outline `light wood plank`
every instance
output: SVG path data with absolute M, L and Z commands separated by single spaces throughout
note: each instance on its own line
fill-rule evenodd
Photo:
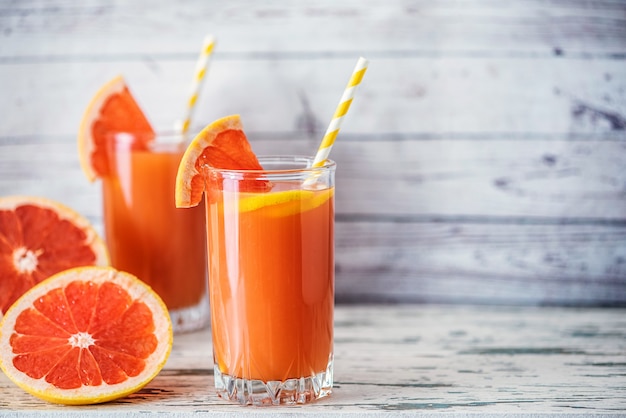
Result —
M 505 140 L 520 135 L 584 135 L 610 133 L 623 140 L 626 127 L 626 66 L 620 61 L 534 59 L 530 60 L 447 58 L 436 59 L 414 58 L 397 59 L 383 58 L 373 60 L 342 128 L 342 133 L 372 134 L 407 133 L 467 135 L 489 134 Z M 148 59 L 144 61 L 65 63 L 41 63 L 0 65 L 0 89 L 5 97 L 0 103 L 0 113 L 6 115 L 0 125 L 0 137 L 28 135 L 66 135 L 76 132 L 85 108 L 100 86 L 119 73 L 124 75 L 137 99 L 154 125 L 160 129 L 173 129 L 175 120 L 182 117 L 194 65 L 193 60 L 173 61 Z M 215 60 L 211 66 L 196 111 L 193 124 L 198 127 L 227 114 L 240 113 L 248 132 L 287 133 L 302 129 L 311 131 L 320 137 L 330 120 L 357 58 L 356 54 L 349 58 L 296 60 Z
M 390 54 L 416 53 L 437 56 L 441 54 L 515 55 L 519 54 L 603 56 L 622 52 L 626 35 L 623 1 L 569 1 L 511 0 L 503 3 L 486 0 L 467 2 L 448 1 L 354 0 L 322 0 L 312 4 L 306 2 L 266 1 L 210 2 L 195 0 L 176 3 L 165 0 L 127 2 L 100 0 L 84 0 L 79 2 L 60 0 L 41 2 L 34 0 L 5 3 L 0 18 L 4 36 L 13 41 L 3 45 L 0 56 L 15 58 L 101 56 L 127 54 L 139 60 L 143 54 L 182 54 L 194 56 L 206 31 L 218 35 L 220 51 L 236 56 L 257 54 L 299 57 L 301 53 L 346 55 L 350 51 Z
M 423 223 L 347 222 L 337 222 L 336 263 L 337 267 L 336 290 L 338 302 L 403 302 L 554 305 L 586 305 L 623 306 L 626 299 L 626 246 L 626 226 L 484 224 L 459 222 Z
M 340 138 L 333 148 L 332 156 L 338 163 L 338 175 L 337 210 L 339 214 L 370 215 L 380 214 L 425 217 L 473 216 L 516 217 L 593 218 L 623 220 L 626 213 L 626 145 L 620 142 L 493 140 L 441 140 L 437 141 L 389 140 L 362 140 L 356 136 L 343 142 Z M 288 141 L 260 141 L 254 144 L 262 153 L 273 152 L 293 146 L 298 152 L 307 153 L 313 145 L 302 140 L 298 145 Z
M 399 217 L 421 220 L 431 220 L 461 217 L 494 217 L 494 221 L 505 218 L 540 219 L 553 217 L 556 224 L 565 219 L 623 221 L 626 213 L 626 145 L 620 141 L 498 140 L 425 140 L 384 138 L 374 139 L 349 136 L 338 140 L 331 155 L 338 163 L 337 180 L 337 213 L 342 216 Z M 79 167 L 75 141 L 71 136 L 16 138 L 0 142 L 0 195 L 19 194 L 41 195 L 63 201 L 98 223 L 101 217 L 99 183 L 89 184 Z M 318 138 L 269 140 L 253 135 L 251 139 L 253 148 L 258 154 L 281 153 L 312 154 L 317 147 Z

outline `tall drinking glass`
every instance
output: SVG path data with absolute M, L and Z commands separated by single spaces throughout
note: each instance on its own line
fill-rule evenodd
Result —
M 175 332 L 196 330 L 208 325 L 209 313 L 207 290 L 206 263 L 205 213 L 203 206 L 185 209 L 176 209 L 174 196 L 176 173 L 186 145 L 179 136 L 158 136 L 148 149 L 138 147 L 134 134 L 118 133 L 108 138 L 108 173 L 102 180 L 105 235 L 113 267 L 134 274 L 153 288 L 161 297 L 168 308 Z
M 329 161 L 321 168 L 310 168 L 313 158 L 288 156 L 259 157 L 263 170 L 227 170 L 207 168 L 206 202 L 209 264 L 209 284 L 215 384 L 218 395 L 242 404 L 268 405 L 305 403 L 329 395 L 333 384 L 334 244 L 334 184 L 335 162 Z

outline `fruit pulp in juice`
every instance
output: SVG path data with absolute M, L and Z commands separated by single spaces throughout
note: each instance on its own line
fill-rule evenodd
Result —
M 110 250 L 111 262 L 115 268 L 132 273 L 152 287 L 161 297 L 170 310 L 193 307 L 201 303 L 206 294 L 206 262 L 205 211 L 202 203 L 199 207 L 180 209 L 175 207 L 175 179 L 182 152 L 178 150 L 141 151 L 128 149 L 117 152 L 113 159 L 115 166 L 110 175 L 103 178 L 103 198 L 106 241 Z
M 305 190 L 280 190 L 280 185 L 275 185 L 271 193 L 236 193 L 224 191 L 211 191 L 219 197 L 206 198 L 207 209 L 209 260 L 209 286 L 214 354 L 214 360 L 221 372 L 234 377 L 265 382 L 312 376 L 326 370 L 332 355 L 333 334 L 334 282 L 334 188 L 313 191 Z

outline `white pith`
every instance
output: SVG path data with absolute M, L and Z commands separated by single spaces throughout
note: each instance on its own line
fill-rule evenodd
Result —
M 84 332 L 78 332 L 70 337 L 68 340 L 69 343 L 72 347 L 87 348 L 95 343 L 95 341 L 90 333 Z
M 38 263 L 38 258 L 42 252 L 41 250 L 33 251 L 24 247 L 19 247 L 14 250 L 13 255 L 13 262 L 15 267 L 18 272 L 23 273 L 31 273 L 37 269 Z

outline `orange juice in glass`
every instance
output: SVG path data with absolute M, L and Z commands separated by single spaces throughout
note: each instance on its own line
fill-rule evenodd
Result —
M 219 395 L 242 404 L 268 405 L 305 403 L 329 395 L 333 384 L 334 241 L 334 181 L 335 163 L 329 160 L 321 168 L 310 168 L 313 160 L 307 157 L 280 156 L 259 157 L 263 170 L 226 170 L 207 167 L 205 197 L 207 220 L 209 267 L 209 288 L 213 345 L 215 384 Z
M 109 173 L 102 178 L 104 224 L 106 241 L 109 248 L 112 266 L 135 275 L 152 287 L 163 299 L 169 310 L 175 332 L 196 330 L 208 325 L 209 317 L 206 270 L 205 207 L 179 209 L 175 207 L 174 193 L 176 173 L 186 145 L 176 136 L 158 136 L 148 149 L 137 149 L 133 134 L 117 133 L 108 138 Z

